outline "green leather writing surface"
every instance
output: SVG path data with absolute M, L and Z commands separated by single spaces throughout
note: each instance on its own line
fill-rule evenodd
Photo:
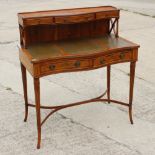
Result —
M 29 47 L 28 46 L 28 50 L 34 59 L 41 59 L 55 57 L 61 56 L 61 54 L 59 48 L 57 48 L 57 46 L 53 43 L 40 43 L 42 44 L 33 45 Z
M 28 47 L 28 50 L 32 57 L 32 58 L 40 60 L 42 59 L 60 57 L 74 55 L 74 56 L 79 55 L 88 55 L 94 53 L 103 52 L 108 50 L 109 49 L 114 49 L 128 47 L 132 47 L 137 45 L 121 38 L 117 38 L 113 35 L 106 35 L 108 36 L 103 36 L 91 38 L 86 38 L 70 40 L 61 41 L 50 43 L 44 43 L 33 45 Z

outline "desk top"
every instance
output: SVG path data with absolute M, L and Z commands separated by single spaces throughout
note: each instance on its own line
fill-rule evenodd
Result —
M 113 35 L 107 35 L 105 36 L 96 37 L 90 38 L 85 38 L 70 40 L 61 41 L 49 43 L 46 43 L 36 44 L 28 47 L 27 51 L 27 53 L 28 51 L 32 58 L 32 60 L 37 61 L 48 59 L 62 58 L 67 57 L 74 57 L 79 56 L 90 55 L 100 53 L 104 53 L 111 50 L 124 49 L 139 47 L 137 44 L 131 42 L 124 39 L 120 37 L 117 38 Z

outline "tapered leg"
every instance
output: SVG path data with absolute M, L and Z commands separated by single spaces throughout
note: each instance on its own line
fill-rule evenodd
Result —
M 129 98 L 129 116 L 131 124 L 133 124 L 132 113 L 132 108 L 133 94 L 134 83 L 135 73 L 136 62 L 131 62 L 130 65 L 130 83 Z
M 37 125 L 38 134 L 38 138 L 37 149 L 41 148 L 40 147 L 41 139 L 41 120 L 40 105 L 40 82 L 39 78 L 34 78 L 34 87 L 35 97 L 36 111 Z
M 27 120 L 28 114 L 28 102 L 27 89 L 27 81 L 26 70 L 25 66 L 21 63 L 21 70 L 22 74 L 23 88 L 24 95 L 25 105 L 25 115 L 24 122 L 28 121 Z
M 107 66 L 107 93 L 108 103 L 110 103 L 110 78 L 111 66 Z

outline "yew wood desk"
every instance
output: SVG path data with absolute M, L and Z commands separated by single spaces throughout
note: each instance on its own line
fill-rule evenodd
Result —
M 48 118 L 51 115 L 55 112 L 64 108 L 88 103 L 101 101 L 111 103 L 109 102 L 120 104 L 129 108 L 129 116 L 131 124 L 133 124 L 132 115 L 132 109 L 133 91 L 135 71 L 135 66 L 138 55 L 138 45 L 118 36 L 119 11 L 117 8 L 110 6 L 101 6 L 99 7 L 94 7 L 70 9 L 56 10 L 47 11 L 29 12 L 19 13 L 18 16 L 20 36 L 19 59 L 20 57 L 22 75 L 24 92 L 25 106 L 25 121 L 27 120 L 28 112 L 28 107 L 35 107 L 36 111 L 38 135 L 38 141 L 37 148 L 40 148 L 41 136 L 41 127 Z M 101 67 L 107 67 L 107 91 L 98 97 L 89 100 L 57 106 L 44 106 L 40 104 L 40 85 L 39 81 L 40 77 L 63 72 L 84 71 L 100 68 Z M 126 62 L 130 62 L 130 79 L 129 98 L 129 102 L 127 103 L 111 99 L 110 94 L 110 73 L 111 65 L 118 63 L 124 63 Z M 32 76 L 34 80 L 35 104 L 28 103 L 27 88 L 26 70 L 28 70 Z M 51 112 L 45 118 L 41 120 L 40 108 L 45 109 L 51 109 Z M 107 94 L 106 98 L 102 97 Z

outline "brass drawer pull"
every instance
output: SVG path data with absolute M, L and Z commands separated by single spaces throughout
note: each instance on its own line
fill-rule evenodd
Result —
M 51 70 L 54 70 L 56 66 L 52 64 L 52 65 L 49 66 L 50 71 Z
M 76 66 L 74 67 L 80 67 L 80 61 L 76 61 L 74 65 Z
M 104 64 L 105 62 L 105 60 L 104 59 L 100 59 L 100 64 Z
M 124 53 L 120 53 L 120 56 L 119 54 L 120 59 L 124 59 L 125 58 L 125 54 Z

